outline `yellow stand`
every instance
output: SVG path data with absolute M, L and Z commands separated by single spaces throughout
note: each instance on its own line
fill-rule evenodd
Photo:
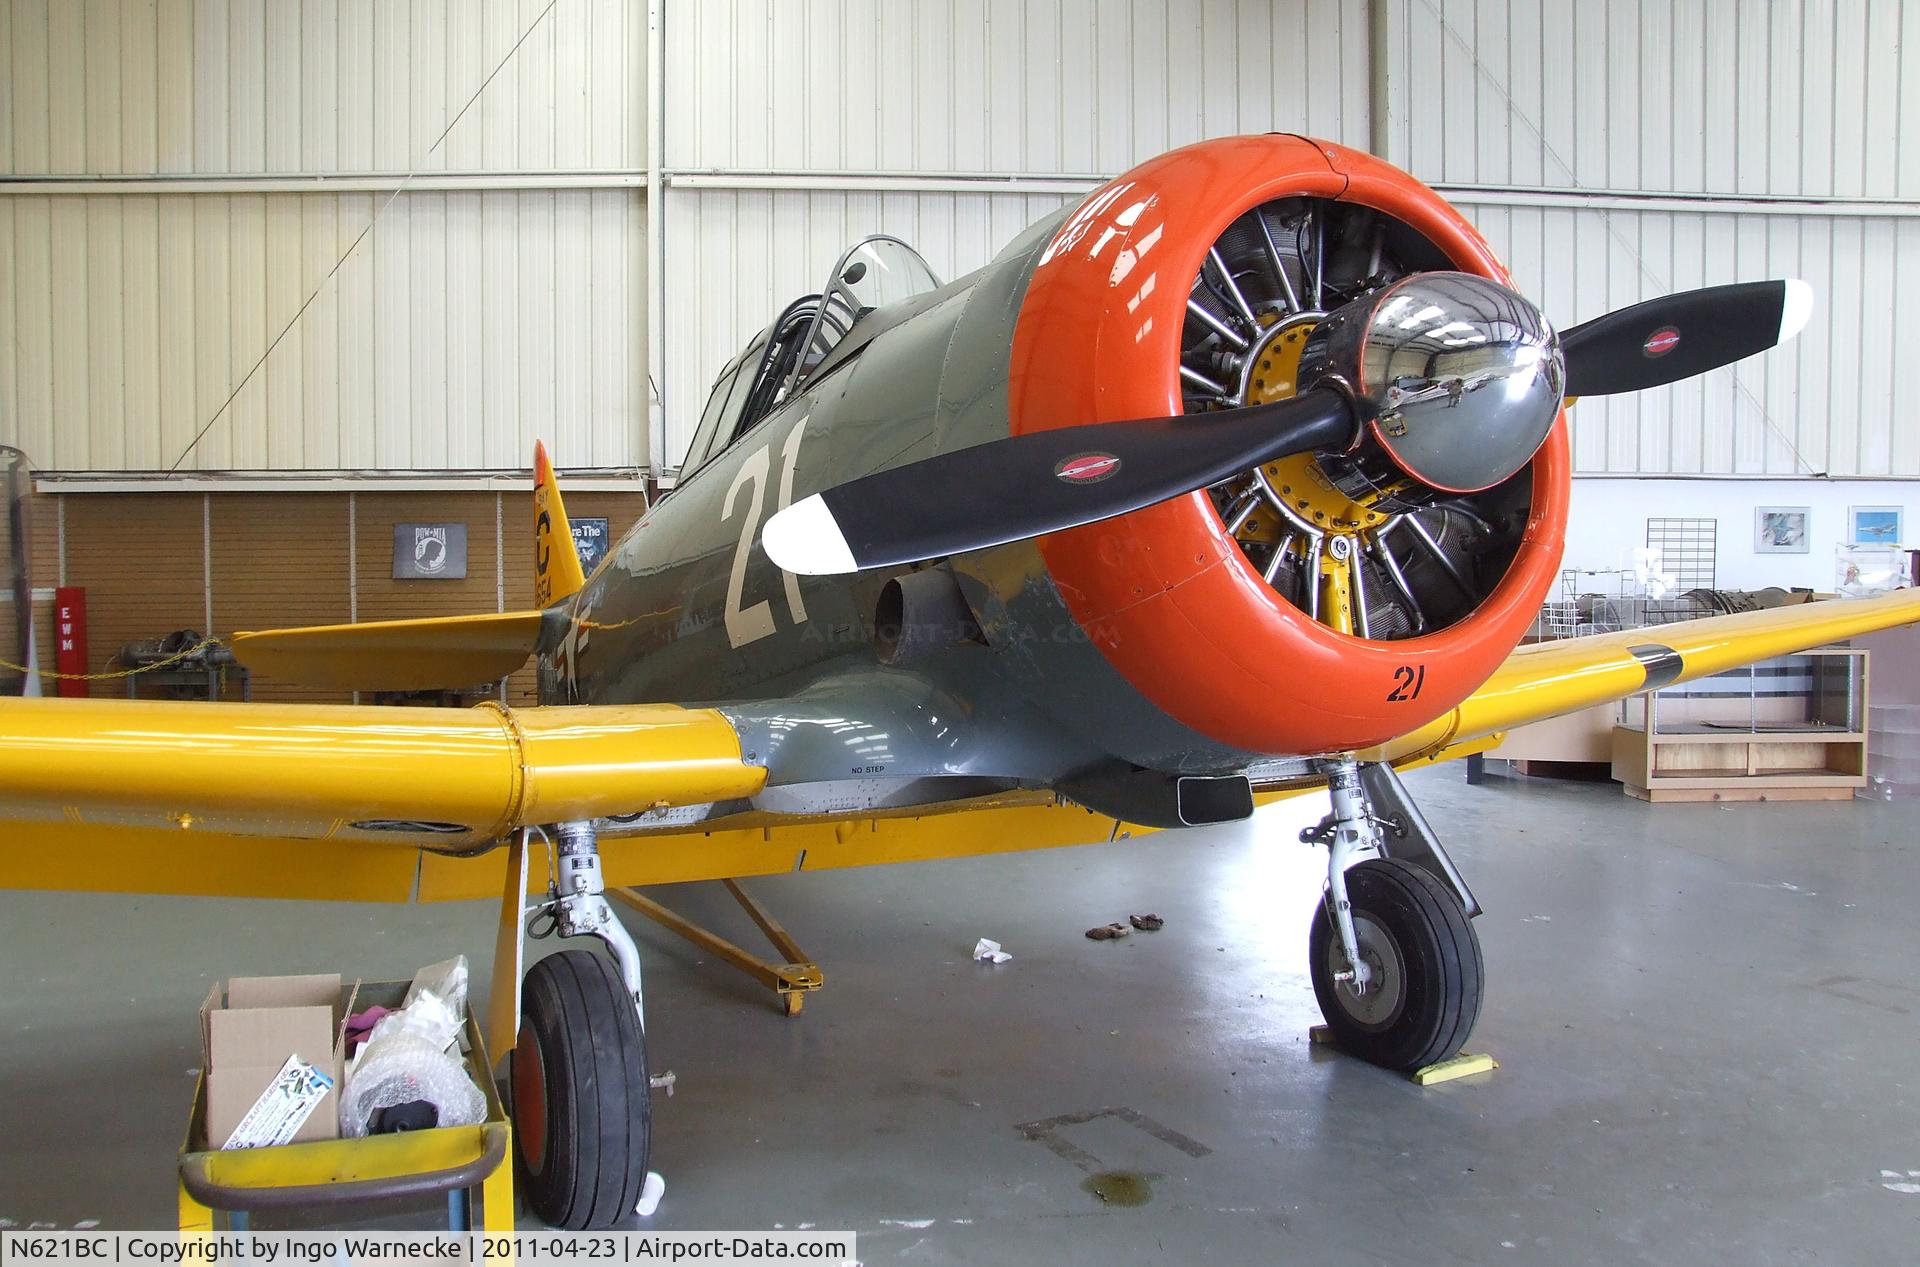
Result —
M 515 1218 L 511 1127 L 491 1074 L 491 1063 L 476 1019 L 470 1015 L 466 1023 L 468 1069 L 486 1102 L 486 1120 L 475 1125 L 226 1151 L 205 1147 L 206 1076 L 201 1074 L 177 1166 L 179 1229 L 184 1235 L 203 1236 L 216 1232 L 216 1212 L 224 1212 L 228 1231 L 244 1231 L 255 1212 L 315 1211 L 347 1203 L 436 1196 L 445 1201 L 450 1231 L 512 1232 Z M 397 1006 L 407 989 L 407 982 L 361 985 L 357 998 Z M 480 1206 L 477 1218 L 472 1203 L 477 1196 Z
M 1422 1087 L 1437 1085 L 1477 1074 L 1488 1073 L 1499 1068 L 1499 1062 L 1489 1054 L 1463 1053 L 1455 1057 L 1419 1068 L 1409 1075 L 1411 1081 Z M 1310 1027 L 1309 1040 L 1315 1044 L 1330 1044 L 1334 1041 L 1330 1028 L 1325 1024 Z

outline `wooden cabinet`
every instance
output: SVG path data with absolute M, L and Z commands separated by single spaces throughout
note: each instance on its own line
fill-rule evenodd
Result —
M 1523 769 L 1529 762 L 1606 764 L 1611 759 L 1612 731 L 1620 720 L 1621 704 L 1618 700 L 1513 728 L 1498 749 L 1487 755 L 1519 763 Z
M 1611 770 L 1629 794 L 1649 801 L 1701 801 L 1739 799 L 1849 799 L 1866 781 L 1867 737 L 1867 652 L 1842 648 L 1825 648 L 1772 660 L 1663 691 L 1644 694 L 1629 702 L 1626 723 L 1613 728 Z

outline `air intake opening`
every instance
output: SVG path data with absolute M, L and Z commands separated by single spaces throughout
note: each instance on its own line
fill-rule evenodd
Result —
M 1254 804 L 1250 781 L 1246 776 L 1181 776 L 1176 781 L 1176 801 L 1179 818 L 1185 825 L 1201 825 L 1243 820 L 1251 816 Z

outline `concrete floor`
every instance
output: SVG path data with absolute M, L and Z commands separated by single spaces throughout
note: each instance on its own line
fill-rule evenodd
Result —
M 678 1073 L 678 1095 L 657 1103 L 655 1163 L 669 1181 L 657 1228 L 855 1228 L 866 1263 L 1388 1262 L 1911 1262 L 1920 1243 L 1920 1191 L 1920 1128 L 1920 870 L 1908 808 L 1874 803 L 1647 807 L 1608 785 L 1503 778 L 1468 788 L 1457 765 L 1409 780 L 1490 912 L 1478 922 L 1490 975 L 1486 1008 L 1470 1049 L 1495 1052 L 1502 1070 L 1430 1091 L 1306 1044 L 1317 1013 L 1304 972 L 1305 930 L 1324 856 L 1293 841 L 1318 802 L 1274 806 L 1250 824 L 1078 850 L 762 881 L 752 885 L 827 969 L 828 985 L 796 1020 L 783 1019 L 754 987 L 658 931 L 645 930 L 654 1067 Z M 429 908 L 0 894 L 0 1140 L 0 1225 L 167 1226 L 173 1212 L 169 1173 L 197 1060 L 194 1010 L 211 980 L 233 972 L 328 970 L 384 978 L 463 949 L 484 981 L 493 911 L 480 903 Z M 1132 1111 L 1060 1127 L 1059 1136 L 1109 1170 L 1147 1176 L 1146 1205 L 1106 1205 L 1084 1187 L 1089 1174 L 1015 1125 L 1109 1109 Z M 1167 917 L 1164 932 L 1094 944 L 1084 928 L 1148 909 Z M 979 935 L 1002 940 L 1015 959 L 993 968 L 966 958 Z M 684 893 L 682 908 L 743 926 L 721 903 Z M 1195 1144 L 1196 1157 L 1142 1128 L 1156 1124 Z

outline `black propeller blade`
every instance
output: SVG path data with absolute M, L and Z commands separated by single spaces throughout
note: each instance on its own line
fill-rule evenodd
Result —
M 1812 292 L 1804 281 L 1772 280 L 1707 288 L 1661 297 L 1618 310 L 1561 332 L 1560 340 L 1567 367 L 1567 397 L 1614 394 L 1641 390 L 1689 378 L 1771 348 L 1798 333 L 1812 311 Z
M 1076 426 L 1008 438 L 875 473 L 806 498 L 769 519 L 762 538 L 771 560 L 786 571 L 802 574 L 834 574 L 928 559 L 1028 538 L 1125 513 L 1213 484 L 1228 476 L 1297 452 L 1347 447 L 1355 435 L 1354 409 L 1343 394 L 1321 387 L 1282 401 L 1201 415 L 1152 418 Z
M 769 519 L 762 536 L 768 554 L 784 571 L 828 575 L 937 558 L 1096 522 L 1193 491 L 1289 454 L 1347 448 L 1376 414 L 1377 441 L 1404 471 L 1434 488 L 1484 488 L 1522 466 L 1549 430 L 1562 398 L 1639 390 L 1691 377 L 1767 349 L 1797 333 L 1811 312 L 1812 294 L 1804 282 L 1776 280 L 1695 290 L 1635 305 L 1571 328 L 1555 340 L 1530 304 L 1497 283 L 1452 272 L 1415 275 L 1354 301 L 1321 323 L 1332 335 L 1343 374 L 1360 395 L 1318 387 L 1284 401 L 1203 414 L 1068 427 L 995 441 L 880 472 L 807 497 Z M 1532 335 L 1515 338 L 1523 322 L 1514 304 L 1533 315 Z M 1409 297 L 1402 310 L 1387 312 L 1397 291 Z M 1453 467 L 1483 478 L 1455 483 Z M 1443 337 L 1476 328 L 1481 337 Z M 1505 365 L 1486 360 L 1499 347 Z M 1475 313 L 1474 298 L 1490 301 Z

